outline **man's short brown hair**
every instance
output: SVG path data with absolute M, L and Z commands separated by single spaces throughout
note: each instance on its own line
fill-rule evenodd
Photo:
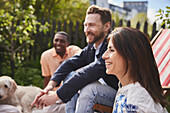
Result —
M 112 23 L 111 22 L 111 13 L 109 9 L 98 7 L 100 6 L 93 5 L 91 6 L 87 9 L 86 14 L 98 14 L 102 17 L 100 17 L 103 24 L 107 23 L 108 22 Z

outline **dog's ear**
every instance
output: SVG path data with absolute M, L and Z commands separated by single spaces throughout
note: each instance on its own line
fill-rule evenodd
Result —
M 9 94 L 13 94 L 16 90 L 17 89 L 17 85 L 15 81 L 11 78 L 10 81 L 10 85 Z

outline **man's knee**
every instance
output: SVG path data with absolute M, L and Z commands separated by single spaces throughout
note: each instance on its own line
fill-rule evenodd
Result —
M 97 88 L 97 87 L 99 83 L 98 82 L 94 82 L 92 83 L 91 83 L 87 85 L 83 88 L 82 88 L 80 92 L 79 99 L 84 98 L 93 98 L 94 99 L 98 93 Z
M 82 89 L 81 91 L 85 90 L 90 91 L 96 90 L 97 89 L 99 85 L 102 85 L 97 81 L 92 83 L 91 83 L 87 85 L 83 88 Z
M 94 82 L 85 86 L 80 92 L 80 94 L 79 99 L 83 98 L 90 99 L 94 99 L 99 97 L 100 98 L 113 98 L 113 100 L 116 94 L 116 90 L 107 85 L 104 85 L 97 81 L 95 82 Z

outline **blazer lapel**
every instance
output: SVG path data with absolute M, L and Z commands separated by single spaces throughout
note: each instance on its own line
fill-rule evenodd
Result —
M 107 38 L 104 39 L 106 40 L 104 40 L 99 52 L 99 56 L 102 56 L 105 51 L 106 51 L 107 47 Z
M 95 56 L 95 50 L 93 46 L 90 48 L 90 52 L 91 54 L 90 55 L 93 62 L 95 59 L 94 60 Z

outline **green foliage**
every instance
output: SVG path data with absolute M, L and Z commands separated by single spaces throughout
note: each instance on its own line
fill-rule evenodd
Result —
M 11 75 L 11 69 L 9 60 L 2 59 L 6 61 L 7 62 L 1 62 L 1 67 L 0 72 L 1 70 L 0 75 L 9 75 L 7 76 Z
M 45 23 L 45 25 L 42 25 L 39 21 L 38 23 L 37 18 L 34 14 L 35 10 L 33 7 L 34 3 L 35 5 L 35 0 L 18 0 L 8 1 L 4 0 L 0 2 L 5 5 L 1 8 L 0 13 L 0 47 L 4 49 L 3 53 L 0 53 L 7 56 L 11 66 L 12 74 L 14 74 L 15 62 L 16 61 L 22 62 L 21 61 L 21 56 L 19 57 L 17 56 L 17 52 L 23 52 L 22 56 L 22 58 L 23 60 L 26 56 L 27 55 L 26 50 L 29 46 L 28 47 L 29 44 L 33 45 L 34 41 L 35 40 L 31 38 L 32 34 L 37 32 L 37 26 L 41 26 L 39 27 L 41 31 L 45 32 L 49 29 L 45 26 L 48 26 L 48 23 Z M 26 52 L 24 54 L 23 50 L 24 51 Z
M 147 15 L 146 13 L 139 13 L 135 15 L 131 20 L 131 25 L 132 27 L 136 27 L 137 23 L 139 22 L 141 25 L 140 30 L 143 30 L 144 25 L 145 21 L 147 21 L 148 20 Z
M 169 104 L 166 108 L 167 108 L 168 113 L 170 113 L 170 95 L 167 97 L 167 102 L 168 100 Z
M 28 67 L 35 68 L 41 70 L 40 59 L 39 58 L 35 59 L 37 60 L 25 61 L 23 65 L 24 67 Z
M 139 21 L 140 25 L 140 28 L 138 28 L 142 31 L 144 31 L 144 26 L 146 20 L 148 23 L 148 32 L 147 30 L 149 38 L 151 38 L 152 32 L 152 26 L 148 21 L 147 14 L 145 13 L 139 13 L 135 15 L 131 20 L 131 27 L 137 28 L 136 27 L 136 26 Z
M 14 78 L 18 85 L 27 86 L 31 85 L 36 86 L 43 88 L 43 78 L 42 78 L 40 69 L 33 68 L 27 67 L 22 67 L 18 68 L 15 74 Z
M 42 75 L 41 72 L 40 59 L 36 59 L 36 60 L 27 61 L 22 64 L 20 63 L 16 64 L 18 68 L 17 68 L 15 73 L 14 78 L 17 83 L 17 84 L 26 86 L 30 85 L 37 86 L 43 88 L 43 77 L 40 75 Z
M 115 24 L 115 26 L 118 26 L 119 25 L 119 21 L 123 18 L 120 18 L 118 12 L 113 12 L 112 15 L 112 19 L 114 20 Z
M 31 85 L 36 86 L 43 88 L 43 77 L 40 75 L 42 75 L 41 72 L 41 68 L 39 59 L 35 59 L 37 60 L 27 61 L 23 63 L 18 63 L 16 60 L 16 68 L 17 66 L 16 71 L 14 77 L 14 79 L 17 83 L 19 85 L 27 86 Z M 9 76 L 11 72 L 11 70 L 9 66 L 5 66 L 5 63 L 2 63 L 1 71 L 2 70 L 3 70 L 1 74 L 0 75 L 7 75 Z M 8 60 L 7 61 L 9 64 Z
M 31 31 L 35 33 L 36 31 L 36 25 L 39 24 L 41 24 L 34 20 L 36 20 L 36 17 L 33 15 L 34 9 L 31 4 L 26 8 L 28 9 L 24 9 L 19 5 L 21 4 L 17 3 L 11 8 L 11 11 L 1 10 L 0 13 L 0 31 L 1 33 L 0 38 L 1 38 L 0 42 L 4 42 L 3 47 L 7 50 L 11 49 L 10 48 L 9 44 L 12 44 L 12 47 L 15 47 L 14 44 L 18 43 L 22 46 L 28 43 L 33 43 L 33 40 L 30 39 L 30 34 L 29 34 Z M 15 50 L 16 51 L 20 48 L 16 47 Z
M 84 20 L 85 16 L 86 9 L 90 6 L 88 5 L 90 5 L 88 0 L 84 1 L 85 0 L 48 0 L 36 0 L 36 2 L 34 6 L 36 10 L 35 13 L 35 15 L 39 18 L 37 19 L 42 19 L 42 18 L 46 20 L 47 21 L 51 21 L 53 20 L 60 21 L 58 20 L 62 21 L 63 24 L 64 20 L 72 20 L 72 21 L 75 25 L 76 21 L 82 22 Z
M 15 52 L 16 52 L 21 48 L 27 44 L 33 44 L 34 40 L 31 39 L 31 37 L 32 33 L 36 33 L 36 27 L 37 25 L 41 25 L 37 20 L 36 16 L 34 15 L 35 9 L 34 9 L 32 4 L 30 4 L 26 7 L 21 6 L 20 0 L 19 2 L 13 3 L 9 3 L 11 2 L 6 3 L 7 7 L 11 6 L 11 10 L 7 10 L 1 9 L 0 12 L 0 43 L 2 44 L 1 46 L 8 51 L 12 50 Z M 42 26 L 40 27 L 42 30 L 42 27 L 46 30 L 48 30 L 46 27 Z M 46 24 L 47 26 L 47 23 Z
M 166 9 L 166 11 L 165 11 L 161 9 L 158 9 L 160 10 L 156 12 L 160 13 L 155 16 L 159 18 L 155 21 L 161 20 L 162 22 L 161 26 L 166 25 L 166 28 L 170 28 L 170 7 L 167 6 Z

